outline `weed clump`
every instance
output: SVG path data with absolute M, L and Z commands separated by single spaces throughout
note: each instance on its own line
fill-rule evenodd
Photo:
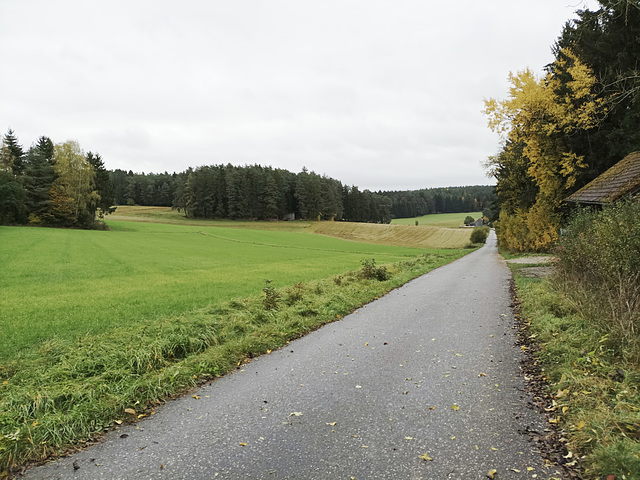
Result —
M 286 300 L 287 305 L 292 305 L 297 302 L 301 301 L 304 297 L 305 290 L 305 286 L 302 282 L 298 282 L 285 290 L 286 297 L 285 302 Z
M 278 308 L 278 302 L 280 298 L 280 294 L 274 287 L 270 285 L 271 280 L 265 278 L 265 286 L 262 291 L 265 295 L 263 299 L 263 305 L 266 310 L 274 310 Z
M 389 279 L 389 274 L 385 266 L 376 267 L 375 259 L 371 258 L 372 259 L 366 259 L 362 261 L 362 267 L 360 273 L 361 278 L 368 279 L 375 279 L 379 281 L 385 281 Z

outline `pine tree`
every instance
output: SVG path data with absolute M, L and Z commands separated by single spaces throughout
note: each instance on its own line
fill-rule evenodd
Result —
M 30 148 L 26 156 L 26 166 L 24 172 L 24 183 L 26 191 L 26 206 L 29 214 L 29 218 L 32 223 L 39 223 L 43 215 L 47 213 L 51 206 L 50 190 L 55 178 L 55 172 L 52 164 L 53 150 L 53 142 L 47 137 L 41 136 L 36 145 Z
M 113 206 L 115 199 L 113 184 L 112 184 L 109 173 L 106 169 L 103 161 L 100 155 L 88 152 L 86 156 L 87 161 L 92 165 L 95 173 L 95 189 L 100 197 L 95 206 L 98 210 L 98 214 L 99 218 L 103 218 L 105 214 L 109 214 L 116 210 Z
M 12 158 L 12 169 L 13 173 L 16 177 L 20 177 L 23 173 L 25 165 L 24 164 L 24 151 L 21 145 L 19 145 L 18 140 L 14 133 L 12 129 L 9 128 L 7 132 L 3 138 L 3 143 L 8 149 L 11 154 Z

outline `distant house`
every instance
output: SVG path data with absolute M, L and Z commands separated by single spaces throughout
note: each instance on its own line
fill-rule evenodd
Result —
M 482 217 L 481 217 L 474 222 L 469 225 L 475 227 L 476 227 L 485 225 L 484 224 L 484 221 Z
M 640 198 L 640 150 L 630 154 L 592 181 L 565 199 L 565 202 L 573 202 L 578 204 L 593 205 L 602 205 L 612 203 L 622 199 L 634 197 Z

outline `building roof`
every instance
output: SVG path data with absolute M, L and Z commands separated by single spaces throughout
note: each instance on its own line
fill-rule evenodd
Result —
M 589 204 L 600 204 L 611 203 L 625 197 L 640 194 L 640 150 L 630 154 L 592 181 L 565 199 L 566 201 Z

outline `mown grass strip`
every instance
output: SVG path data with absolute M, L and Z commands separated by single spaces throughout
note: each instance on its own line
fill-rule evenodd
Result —
M 528 323 L 528 336 L 540 346 L 537 357 L 549 386 L 549 420 L 560 426 L 567 441 L 568 453 L 557 461 L 583 469 L 584 478 L 606 480 L 611 474 L 617 479 L 640 480 L 640 368 L 623 352 L 610 343 L 609 336 L 600 332 L 562 293 L 563 287 L 553 279 L 539 279 L 523 277 L 516 268 L 513 270 L 524 315 Z
M 452 250 L 435 254 L 427 254 L 386 266 L 390 277 L 384 281 L 363 278 L 357 271 L 323 280 L 298 284 L 277 290 L 276 304 L 266 303 L 264 295 L 224 303 L 166 319 L 141 321 L 134 325 L 123 326 L 102 334 L 87 335 L 74 339 L 50 340 L 37 349 L 27 350 L 0 367 L 0 471 L 7 471 L 28 461 L 38 461 L 87 440 L 121 421 L 130 421 L 151 413 L 154 405 L 199 383 L 225 374 L 247 359 L 280 347 L 312 330 L 340 318 L 366 303 L 420 275 L 460 257 L 469 251 Z

